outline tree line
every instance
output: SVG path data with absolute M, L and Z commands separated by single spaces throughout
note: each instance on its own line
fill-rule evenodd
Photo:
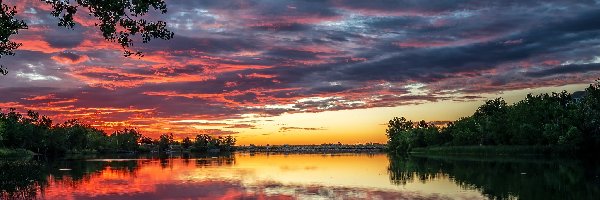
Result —
M 577 96 L 565 91 L 558 93 L 534 95 L 528 94 L 525 99 L 510 105 L 501 98 L 486 101 L 483 105 L 479 106 L 473 115 L 450 122 L 445 126 L 438 126 L 424 121 L 414 122 L 402 117 L 396 117 L 389 121 L 386 133 L 388 140 L 388 149 L 393 152 L 400 153 L 407 152 L 414 148 L 437 146 L 501 145 L 536 145 L 552 146 L 582 152 L 597 152 L 600 148 L 600 82 L 596 81 Z
M 176 150 L 196 152 L 219 151 L 233 151 L 236 141 L 235 137 L 231 136 L 219 136 L 215 137 L 207 134 L 200 134 L 196 136 L 193 140 L 189 137 L 185 137 L 182 141 L 175 141 L 172 134 L 162 134 L 158 140 L 152 140 L 146 137 L 141 140 L 142 144 L 150 145 L 154 144 L 158 146 L 157 150 L 161 152 L 169 150 Z M 177 149 L 172 148 L 173 146 Z
M 222 151 L 232 151 L 237 139 L 231 136 L 220 136 L 216 137 L 204 134 L 197 135 L 193 142 L 188 136 L 180 142 L 174 140 L 172 134 L 163 134 L 157 139 L 152 139 L 143 135 L 135 129 L 129 128 L 122 129 L 109 134 L 88 124 L 83 123 L 75 119 L 56 124 L 47 116 L 42 116 L 37 112 L 29 111 L 25 114 L 18 113 L 14 108 L 10 108 L 7 113 L 0 111 L 0 148 L 19 149 L 25 149 L 39 154 L 48 155 L 62 155 L 66 153 L 74 153 L 97 152 L 101 153 L 118 152 L 135 152 L 156 150 L 162 152 L 172 149 L 173 145 L 182 147 L 183 149 L 196 152 L 203 152 L 215 149 Z

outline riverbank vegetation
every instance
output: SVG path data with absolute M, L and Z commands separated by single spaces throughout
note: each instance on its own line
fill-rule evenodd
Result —
M 12 149 L 0 148 L 0 158 L 29 158 L 33 156 L 34 154 L 33 152 L 28 150 L 22 149 Z
M 493 155 L 508 155 L 519 156 L 538 155 L 563 154 L 576 153 L 574 148 L 572 146 L 564 145 L 489 145 L 453 146 L 445 146 L 433 146 L 412 148 L 410 151 L 411 154 L 428 155 L 486 155 L 484 156 Z
M 198 135 L 195 141 L 191 141 L 188 137 L 181 142 L 174 140 L 172 134 L 164 134 L 158 139 L 152 139 L 141 134 L 135 129 L 126 128 L 109 134 L 88 124 L 83 123 L 77 120 L 69 120 L 63 123 L 55 124 L 49 117 L 41 116 L 37 112 L 29 111 L 24 115 L 11 108 L 5 113 L 0 111 L 0 157 L 9 157 L 13 156 L 34 154 L 51 155 L 62 155 L 72 153 L 109 153 L 151 151 L 155 150 L 161 152 L 165 152 L 182 146 L 186 149 L 201 152 L 217 149 L 220 151 L 228 151 L 232 150 L 236 140 L 231 136 L 221 137 L 223 136 L 216 137 L 208 135 Z
M 389 121 L 386 132 L 388 139 L 388 150 L 397 153 L 402 153 L 414 151 L 424 153 L 476 153 L 480 151 L 514 153 L 514 149 L 523 151 L 520 153 L 576 152 L 580 154 L 591 154 L 598 151 L 600 146 L 600 82 L 596 82 L 583 91 L 573 95 L 565 91 L 558 93 L 534 95 L 529 94 L 524 99 L 509 106 L 502 98 L 487 101 L 477 109 L 473 115 L 461 118 L 444 126 L 438 126 L 424 121 L 414 122 L 401 117 L 397 117 Z M 524 146 L 538 146 L 536 147 L 522 147 Z

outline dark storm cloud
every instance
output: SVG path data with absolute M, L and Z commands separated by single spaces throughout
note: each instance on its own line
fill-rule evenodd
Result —
M 382 11 L 409 11 L 429 13 L 438 12 L 442 12 L 451 11 L 459 9 L 466 9 L 472 5 L 467 0 L 455 1 L 437 1 L 433 0 L 429 1 L 420 1 L 388 0 L 375 1 L 373 2 L 358 0 L 346 0 L 339 2 L 338 6 L 351 9 L 367 10 Z
M 280 0 L 261 0 L 239 1 L 212 1 L 208 0 L 194 1 L 185 1 L 181 0 L 179 1 L 173 1 L 171 6 L 179 8 L 198 8 L 212 10 L 223 10 L 237 12 L 241 12 L 245 10 L 257 16 L 267 18 L 271 17 L 290 16 L 301 16 L 308 15 L 318 17 L 329 17 L 338 15 L 334 8 L 330 6 L 331 4 L 326 1 L 302 1 Z
M 177 36 L 172 39 L 168 41 L 157 40 L 153 42 L 151 47 L 147 48 L 160 51 L 165 51 L 165 47 L 170 50 L 185 51 L 191 50 L 196 51 L 211 53 L 220 53 L 235 52 L 244 50 L 249 49 L 255 49 L 259 47 L 257 41 L 252 38 L 237 38 L 233 37 L 213 38 L 196 38 L 177 35 Z
M 60 28 L 52 29 L 48 32 L 44 34 L 45 41 L 49 43 L 51 47 L 58 48 L 74 48 L 83 42 L 85 34 L 83 32 L 84 29 L 78 26 L 72 30 L 67 28 Z
M 307 60 L 316 59 L 316 55 L 318 55 L 319 54 L 314 52 L 308 51 L 297 50 L 291 49 L 274 49 L 269 51 L 264 55 L 270 56 L 277 57 L 285 59 L 302 60 Z
M 270 31 L 306 31 L 312 27 L 309 26 L 304 24 L 296 23 L 274 23 L 276 24 L 271 24 L 261 25 L 251 26 L 250 28 L 255 30 Z
M 544 69 L 539 71 L 525 72 L 525 76 L 536 78 L 566 74 L 585 73 L 593 71 L 600 71 L 600 63 L 595 63 L 591 64 L 577 64 L 565 65 L 548 69 Z
M 480 9 L 504 9 L 526 7 L 536 7 L 551 6 L 572 5 L 574 2 L 561 0 L 540 1 L 534 0 L 510 0 L 506 1 L 470 0 L 445 1 L 429 0 L 422 0 L 418 1 L 410 0 L 386 0 L 374 1 L 352 0 L 344 0 L 342 1 L 335 1 L 337 6 L 343 8 L 355 10 L 387 12 L 397 12 L 418 15 L 433 15 L 456 11 Z M 584 0 L 576 2 L 581 5 L 594 5 L 597 3 L 592 0 Z
M 330 85 L 328 86 L 315 87 L 310 90 L 310 91 L 314 93 L 311 94 L 316 94 L 320 93 L 325 94 L 333 93 L 346 91 L 347 90 L 353 89 L 355 88 L 351 86 L 339 85 Z
M 258 102 L 257 96 L 256 93 L 248 92 L 240 95 L 228 96 L 225 97 L 225 99 L 227 99 L 232 100 L 236 102 L 243 103 L 254 103 Z
M 138 80 L 142 80 L 145 78 L 141 77 L 138 77 L 123 75 L 119 73 L 115 73 L 95 72 L 85 72 L 78 75 L 80 75 L 92 78 L 105 80 L 106 81 L 125 81 Z
M 187 65 L 179 67 L 171 66 L 163 66 L 159 68 L 154 69 L 144 68 L 130 68 L 125 70 L 126 72 L 139 75 L 150 75 L 159 74 L 167 76 L 173 76 L 185 74 L 201 74 L 205 72 L 206 70 L 211 68 L 210 66 L 202 65 Z
M 433 82 L 445 78 L 451 74 L 465 72 L 490 69 L 494 68 L 501 64 L 508 63 L 571 49 L 582 48 L 580 41 L 588 41 L 588 45 L 600 43 L 597 39 L 600 34 L 600 24 L 594 22 L 600 17 L 600 9 L 581 13 L 577 16 L 564 19 L 558 22 L 553 22 L 542 24 L 531 30 L 486 42 L 465 45 L 434 48 L 408 48 L 408 49 L 389 47 L 387 51 L 395 51 L 395 54 L 378 60 L 361 63 L 346 67 L 332 67 L 340 70 L 332 70 L 340 77 L 330 77 L 345 80 L 381 80 L 396 81 L 415 80 L 425 82 Z M 523 41 L 515 45 L 507 44 L 506 41 Z
M 48 87 L 11 87 L 9 88 L 0 88 L 0 94 L 2 94 L 0 97 L 0 102 L 17 102 L 25 98 L 52 93 L 60 90 L 56 89 L 58 88 Z
M 392 29 L 396 30 L 399 28 L 405 28 L 418 27 L 431 24 L 430 23 L 430 22 L 427 18 L 423 17 L 405 16 L 401 16 L 403 17 L 386 17 L 374 18 L 370 20 L 366 23 L 373 28 L 378 29 Z

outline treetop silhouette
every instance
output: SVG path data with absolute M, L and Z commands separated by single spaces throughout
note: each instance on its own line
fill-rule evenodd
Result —
M 59 18 L 58 26 L 66 27 L 72 29 L 76 25 L 74 17 L 77 12 L 83 10 L 98 20 L 95 24 L 100 30 L 105 40 L 112 42 L 117 42 L 124 50 L 123 56 L 127 57 L 132 55 L 143 56 L 142 52 L 129 49 L 134 43 L 133 36 L 140 35 L 143 44 L 157 38 L 167 40 L 172 39 L 175 34 L 166 28 L 167 23 L 163 21 L 149 21 L 143 18 L 151 8 L 158 11 L 162 14 L 167 13 L 167 6 L 164 0 L 77 0 L 73 1 L 55 0 L 42 0 L 42 2 L 51 5 L 53 9 L 50 14 L 55 17 Z M 15 55 L 14 51 L 19 48 L 22 44 L 10 40 L 10 36 L 17 34 L 20 30 L 29 28 L 25 21 L 15 18 L 17 11 L 16 6 L 9 6 L 0 0 L 1 7 L 0 14 L 0 58 L 4 55 Z M 0 73 L 5 75 L 9 72 L 2 66 L 0 66 Z

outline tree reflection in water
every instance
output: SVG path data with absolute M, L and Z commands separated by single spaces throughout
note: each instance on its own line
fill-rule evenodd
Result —
M 43 187 L 47 182 L 46 177 L 46 173 L 43 172 L 43 166 L 37 162 L 33 161 L 20 161 L 22 160 L 12 161 L 0 160 L 0 199 L 27 199 L 34 198 L 38 189 Z
M 600 196 L 600 183 L 599 178 L 600 170 L 598 162 L 569 159 L 549 159 L 526 157 L 528 158 L 497 157 L 493 158 L 444 156 L 445 157 L 425 156 L 390 156 L 390 163 L 388 170 L 391 182 L 395 184 L 402 185 L 416 181 L 426 182 L 437 179 L 450 179 L 456 184 L 466 189 L 477 189 L 490 199 L 594 199 Z
M 187 164 L 191 159 L 190 155 L 183 155 L 135 156 L 111 156 L 111 159 L 68 159 L 50 160 L 43 158 L 32 160 L 0 160 L 0 199 L 35 199 L 39 193 L 44 194 L 44 190 L 50 185 L 60 185 L 69 187 L 75 189 L 84 182 L 89 182 L 90 179 L 97 177 L 104 173 L 108 173 L 131 177 L 135 178 L 137 172 L 142 166 L 155 162 L 159 162 L 162 168 L 172 167 L 172 160 L 177 159 L 181 159 Z M 235 158 L 230 154 L 221 154 L 217 155 L 195 155 L 193 159 L 197 166 L 216 166 L 233 165 Z
M 96 199 L 186 199 L 194 198 L 213 199 L 237 199 L 241 198 L 262 199 L 313 199 L 317 198 L 332 199 L 478 199 L 486 197 L 492 199 L 593 199 L 600 195 L 599 179 L 600 169 L 598 164 L 579 160 L 503 157 L 491 158 L 457 157 L 403 157 L 389 156 L 388 175 L 382 174 L 377 181 L 359 185 L 343 184 L 338 181 L 328 182 L 312 182 L 320 179 L 310 179 L 302 183 L 293 179 L 294 174 L 307 176 L 314 175 L 336 177 L 342 179 L 357 176 L 353 173 L 329 174 L 321 174 L 332 168 L 341 171 L 352 172 L 361 171 L 365 166 L 358 163 L 351 163 L 355 155 L 347 155 L 316 157 L 322 161 L 302 160 L 298 158 L 312 158 L 308 156 L 297 155 L 284 156 L 274 156 L 269 160 L 267 155 L 245 157 L 238 155 L 239 164 L 234 155 L 184 155 L 173 156 L 138 156 L 134 157 L 112 156 L 113 159 L 36 160 L 28 161 L 0 161 L 0 199 L 30 199 L 34 198 L 55 199 L 91 198 Z M 435 184 L 438 179 L 449 184 L 453 183 L 469 193 L 455 192 L 445 193 Z M 277 171 L 284 167 L 293 167 L 293 160 L 310 163 L 304 166 L 319 166 L 319 168 L 299 168 L 295 171 Z M 385 155 L 379 155 L 375 169 L 386 170 Z M 273 179 L 263 173 L 282 173 L 292 176 L 281 179 Z M 408 190 L 404 187 L 397 187 L 393 185 L 407 186 L 429 187 L 429 190 Z M 367 177 L 376 176 L 379 171 L 365 171 Z M 365 154 L 355 158 L 362 162 L 369 161 Z M 273 168 L 260 164 L 269 161 Z M 391 183 L 387 182 L 388 176 Z

